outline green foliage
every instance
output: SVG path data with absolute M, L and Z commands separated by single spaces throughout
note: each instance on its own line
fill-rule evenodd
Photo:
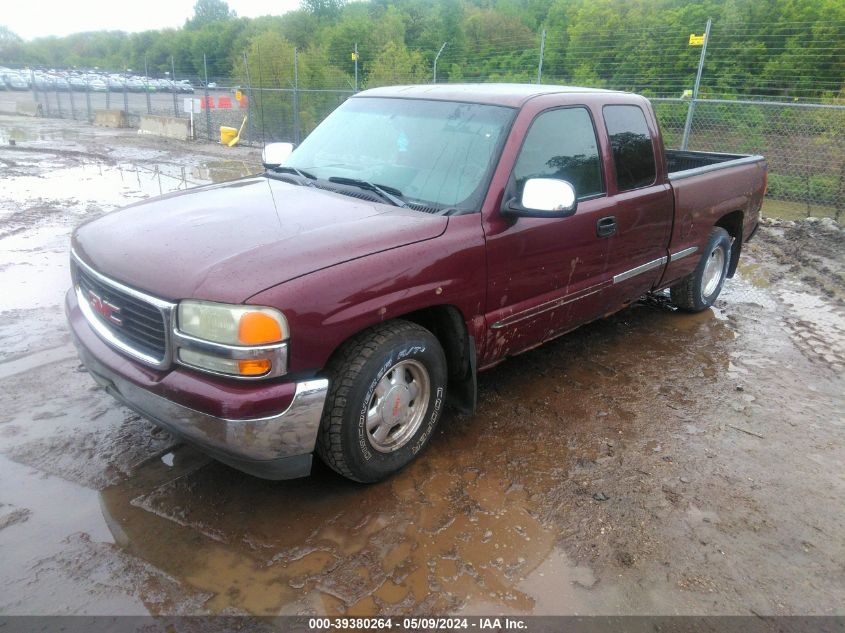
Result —
M 428 70 L 420 53 L 415 51 L 409 51 L 402 42 L 389 42 L 378 56 L 369 66 L 367 82 L 367 87 L 375 87 L 389 85 L 424 83 L 429 79 Z
M 24 46 L 22 39 L 5 26 L 0 25 L 0 60 L 5 60 L 11 63 L 18 63 L 23 54 Z
M 235 17 L 235 13 L 229 9 L 228 4 L 223 0 L 197 0 L 194 6 L 194 16 L 186 22 L 186 28 L 200 28 L 215 22 L 220 22 Z
M 128 34 L 102 31 L 24 41 L 0 28 L 0 64 L 92 68 L 120 71 L 148 67 L 153 75 L 171 71 L 171 56 L 178 77 L 203 78 L 205 55 L 210 80 L 230 77 L 233 83 L 243 82 L 241 56 L 269 33 L 299 50 L 302 59 L 318 59 L 327 67 L 321 75 L 328 84 L 310 84 L 314 88 L 336 88 L 352 86 L 354 46 L 359 48 L 359 86 L 380 84 L 394 77 L 428 82 L 434 57 L 444 42 L 448 43 L 438 61 L 438 81 L 536 81 L 541 31 L 546 30 L 543 80 L 548 83 L 580 84 L 636 91 L 651 96 L 679 96 L 693 85 L 700 48 L 688 45 L 689 33 L 702 34 L 708 17 L 713 23 L 701 89 L 705 96 L 755 95 L 776 98 L 841 100 L 845 94 L 845 2 L 838 0 L 527 0 L 302 0 L 301 9 L 278 16 L 237 18 L 224 0 L 197 0 L 193 15 L 182 28 Z M 268 45 L 258 47 L 269 56 L 277 53 Z

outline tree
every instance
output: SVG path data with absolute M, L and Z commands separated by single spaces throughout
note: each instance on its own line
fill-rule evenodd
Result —
M 18 63 L 23 53 L 23 41 L 20 37 L 5 26 L 0 25 L 0 61 L 11 63 Z
M 198 0 L 194 6 L 194 16 L 186 22 L 186 28 L 191 29 L 196 29 L 213 23 L 227 20 L 236 17 L 235 11 L 230 10 L 226 0 Z
M 344 4 L 344 0 L 302 0 L 302 8 L 306 11 L 316 16 L 334 18 L 339 14 Z
M 386 45 L 381 53 L 369 66 L 366 84 L 368 88 L 389 85 L 425 83 L 431 80 L 428 69 L 421 54 L 417 51 L 409 51 L 405 45 L 401 43 L 390 42 Z

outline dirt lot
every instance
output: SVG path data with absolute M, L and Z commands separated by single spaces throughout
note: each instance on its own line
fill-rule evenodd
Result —
M 480 410 L 472 417 L 446 416 L 427 454 L 398 476 L 375 486 L 352 485 L 319 466 L 308 480 L 263 482 L 217 464 L 116 404 L 80 369 L 65 326 L 61 303 L 68 284 L 68 234 L 77 223 L 148 195 L 245 174 L 256 169 L 256 151 L 180 144 L 62 122 L 0 117 L 0 482 L 0 614 L 166 614 L 205 613 L 303 614 L 845 614 L 845 308 L 843 231 L 832 222 L 769 223 L 747 248 L 739 275 L 728 283 L 716 309 L 697 315 L 677 314 L 660 301 L 646 301 L 497 367 L 480 377 Z

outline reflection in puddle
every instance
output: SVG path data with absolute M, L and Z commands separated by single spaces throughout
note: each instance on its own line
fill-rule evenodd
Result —
M 69 284 L 68 260 L 69 236 L 74 226 L 110 210 L 151 197 L 206 184 L 227 181 L 257 173 L 260 169 L 243 161 L 229 160 L 208 161 L 189 166 L 163 162 L 146 164 L 123 162 L 113 165 L 90 159 L 73 160 L 59 159 L 45 152 L 9 152 L 15 162 L 4 175 L 0 201 L 0 285 L 5 291 L 0 299 L 0 311 L 61 305 L 65 291 Z
M 607 438 L 646 445 L 661 423 L 653 409 L 658 400 L 681 402 L 684 378 L 714 377 L 729 368 L 729 358 L 720 344 L 734 338 L 730 325 L 709 312 L 692 316 L 664 313 L 642 305 L 513 360 L 482 375 L 480 412 L 466 420 L 449 416 L 424 457 L 390 481 L 365 487 L 341 479 L 318 466 L 310 479 L 266 483 L 212 462 L 196 468 L 196 450 L 186 447 L 148 463 L 125 482 L 102 491 L 102 507 L 110 525 L 119 525 L 130 551 L 197 592 L 214 596 L 205 605 L 214 612 L 243 611 L 261 615 L 304 613 L 359 615 L 417 613 L 529 613 L 578 612 L 601 607 L 596 578 L 589 563 L 572 561 L 560 548 L 561 542 L 611 538 L 611 525 L 573 524 L 572 513 L 584 504 L 619 503 L 613 482 L 592 482 L 591 468 L 609 458 Z M 664 391 L 657 378 L 674 363 L 688 365 Z M 622 561 L 633 560 L 625 549 L 608 553 Z M 702 337 L 713 342 L 706 352 L 696 350 Z M 637 336 L 637 350 L 632 350 L 630 335 Z M 521 394 L 518 402 L 500 394 Z
M 20 142 L 50 140 L 48 141 L 65 140 L 78 140 L 81 136 L 80 131 L 63 127 L 49 128 L 36 128 L 4 125 L 0 127 L 0 145 L 7 145 L 11 141 Z
M 232 160 L 219 160 L 217 161 L 207 161 L 193 168 L 192 173 L 194 178 L 205 180 L 216 183 L 229 181 L 257 174 L 261 172 L 260 168 L 253 164 L 248 163 L 244 161 Z

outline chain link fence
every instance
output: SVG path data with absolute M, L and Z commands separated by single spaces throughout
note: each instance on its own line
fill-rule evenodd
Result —
M 749 100 L 651 98 L 667 147 L 680 149 L 689 108 L 694 104 L 688 143 L 688 149 L 734 153 L 757 153 L 766 156 L 769 167 L 769 188 L 763 211 L 766 216 L 790 219 L 805 217 L 831 217 L 841 220 L 845 209 L 845 105 L 794 103 Z M 283 140 L 298 143 L 325 117 L 354 93 L 352 89 L 270 88 L 255 89 L 236 80 L 220 82 L 221 87 L 195 87 L 193 93 L 171 90 L 113 88 L 98 86 L 34 87 L 32 93 L 46 116 L 93 122 L 96 110 L 123 110 L 129 126 L 137 126 L 142 114 L 187 118 L 191 116 L 185 102 L 192 100 L 200 105 L 194 116 L 194 137 L 219 143 L 221 125 L 243 130 L 240 143 L 251 145 Z
M 762 155 L 766 157 L 769 171 L 768 190 L 763 210 L 765 215 L 786 219 L 805 217 L 832 217 L 840 221 L 845 209 L 845 106 L 836 105 L 737 100 L 699 99 L 695 104 L 688 145 L 693 150 Z M 690 99 L 651 99 L 667 146 L 680 149 Z

